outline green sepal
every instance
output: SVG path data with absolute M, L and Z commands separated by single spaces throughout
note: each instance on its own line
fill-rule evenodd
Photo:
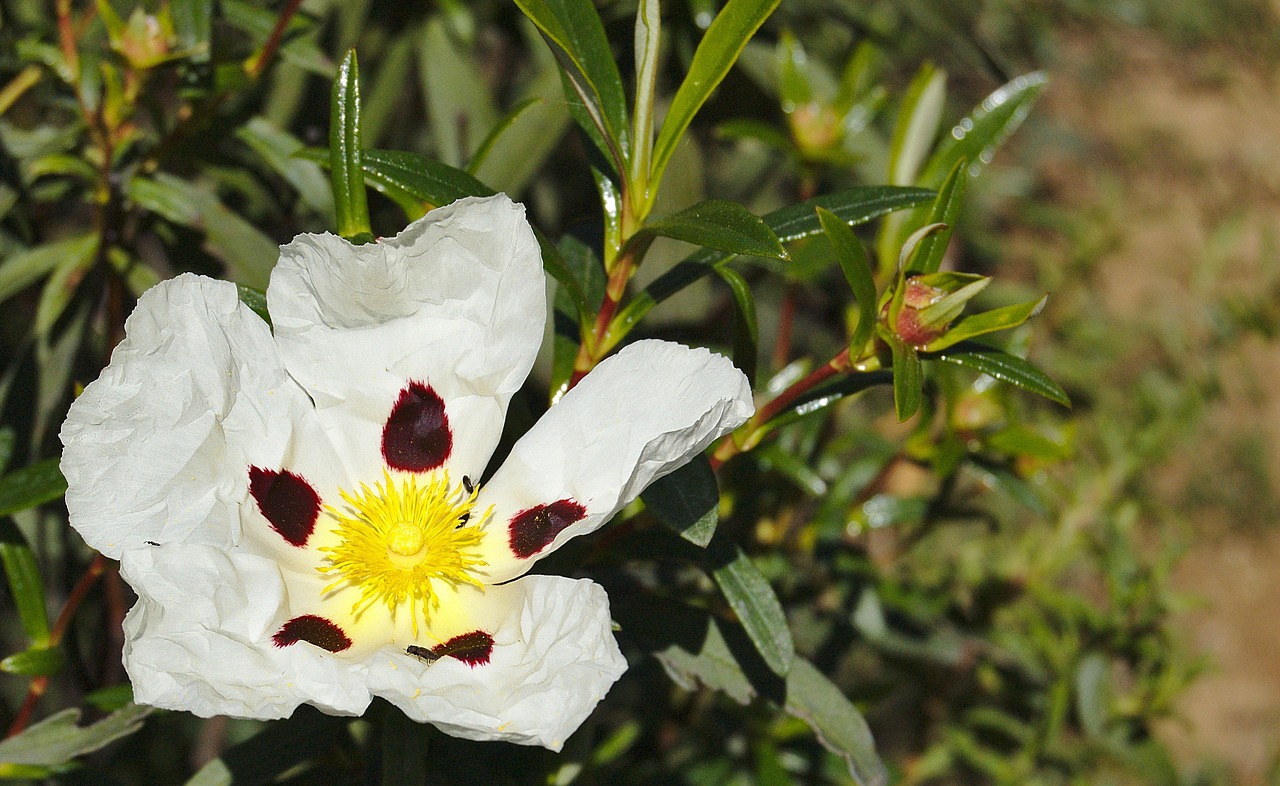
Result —
M 957 322 L 940 337 L 928 343 L 923 349 L 930 352 L 936 352 L 961 342 L 978 336 L 1019 326 L 1042 310 L 1047 300 L 1047 295 L 1037 300 L 999 308 L 965 317 Z

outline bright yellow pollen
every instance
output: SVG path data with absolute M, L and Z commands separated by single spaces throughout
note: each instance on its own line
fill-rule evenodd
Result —
M 425 622 L 439 605 L 436 584 L 483 586 L 474 573 L 487 564 L 479 555 L 483 524 L 492 510 L 476 516 L 473 511 L 479 491 L 452 487 L 447 472 L 438 472 L 420 482 L 416 475 L 394 478 L 384 469 L 384 481 L 371 488 L 362 483 L 358 493 L 341 492 L 344 509 L 327 506 L 326 511 L 336 523 L 337 545 L 321 547 L 328 560 L 317 570 L 336 579 L 323 589 L 325 593 L 345 586 L 358 587 L 362 593 L 351 609 L 356 618 L 381 601 L 393 616 L 406 603 L 417 635 L 419 607 Z

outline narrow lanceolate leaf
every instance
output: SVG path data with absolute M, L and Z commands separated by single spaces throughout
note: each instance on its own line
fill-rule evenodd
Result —
M 939 268 L 951 237 L 953 227 L 958 219 L 968 175 L 967 160 L 961 158 L 954 165 L 940 188 L 932 206 L 924 221 L 925 225 L 942 224 L 945 228 L 938 232 L 929 235 L 922 240 L 916 254 L 906 272 L 907 275 L 935 273 Z
M 719 513 L 719 493 L 717 479 L 709 461 L 704 454 L 699 454 L 686 465 L 650 484 L 641 495 L 641 499 L 658 520 L 680 534 L 684 539 L 704 548 L 710 541 L 718 523 Z
M 495 192 L 465 171 L 415 153 L 389 150 L 365 150 L 362 155 L 362 166 L 365 180 L 371 186 L 397 203 L 411 221 L 420 218 L 428 209 L 447 204 L 466 196 L 491 196 Z M 327 149 L 310 148 L 294 154 L 328 167 L 330 163 Z
M 496 122 L 491 130 L 475 151 L 466 167 L 466 171 L 474 176 L 484 164 L 494 146 L 526 118 L 547 102 L 535 96 L 520 102 L 505 115 Z
M 236 136 L 262 158 L 267 164 L 290 184 L 304 203 L 321 214 L 328 216 L 334 213 L 334 205 L 327 178 L 317 163 L 294 155 L 304 147 L 299 140 L 287 132 L 277 128 L 268 121 L 260 117 L 254 117 L 236 131 Z
M 906 344 L 895 336 L 888 338 L 892 353 L 895 411 L 899 422 L 907 420 L 919 410 L 922 398 L 922 374 L 921 363 L 916 349 Z
M 574 112 L 584 129 L 603 155 L 611 161 L 620 175 L 625 175 L 629 151 L 625 92 L 599 14 L 590 0 L 516 0 L 516 4 L 541 32 L 560 65 L 568 85 L 578 101 L 589 122 L 581 123 L 581 114 Z
M 365 190 L 359 121 L 359 100 L 358 67 L 355 50 L 351 49 L 341 63 L 332 89 L 330 120 L 330 174 L 335 206 L 338 234 L 354 242 L 366 242 L 372 240 Z
M 709 568 L 715 581 L 764 661 L 775 674 L 785 676 L 789 670 L 794 656 L 794 646 L 783 609 L 773 589 L 751 559 L 736 545 L 726 539 L 714 537 L 708 547 Z
M 835 685 L 808 661 L 797 657 L 786 680 L 786 709 L 789 713 L 806 721 L 815 731 L 819 740 L 826 748 L 844 759 L 852 776 L 860 786 L 882 786 L 888 783 L 888 772 L 876 753 L 874 739 L 864 718 Z
M 728 266 L 721 266 L 714 269 L 720 277 L 729 285 L 734 300 L 735 312 L 734 336 L 733 362 L 747 377 L 753 387 L 756 380 L 759 349 L 758 323 L 755 301 L 749 284 L 743 276 Z
M 1070 401 L 1066 393 L 1054 380 L 1028 361 L 993 347 L 974 342 L 962 342 L 930 357 L 985 374 L 1069 407 Z
M 859 318 L 849 345 L 851 359 L 859 360 L 861 351 L 871 337 L 875 325 L 877 296 L 873 275 L 865 250 L 848 225 L 833 213 L 819 206 L 815 211 L 825 232 L 833 247 L 837 261 L 854 294 L 859 309 Z
M 675 603 L 666 603 L 652 608 L 624 602 L 613 607 L 624 627 L 659 660 L 669 677 L 688 691 L 702 686 L 723 692 L 743 705 L 760 695 L 810 725 L 823 745 L 846 761 L 852 778 L 860 786 L 884 786 L 887 782 L 886 770 L 878 758 L 868 726 L 856 708 L 811 664 L 797 656 L 784 680 L 764 670 L 754 663 L 740 627 L 712 617 L 707 611 Z
M 892 211 L 928 203 L 936 194 L 928 189 L 882 186 L 855 188 L 833 194 L 820 196 L 767 214 L 762 219 L 783 244 L 811 236 L 823 231 L 815 211 L 816 207 L 822 207 L 831 212 L 847 224 L 854 225 L 864 223 Z M 617 330 L 614 337 L 618 339 L 656 305 L 712 272 L 713 268 L 731 259 L 733 254 L 700 251 L 691 255 L 652 282 L 621 309 L 614 321 Z
M 1038 300 L 1004 307 L 964 317 L 953 325 L 944 335 L 926 345 L 923 350 L 933 352 L 947 348 L 965 340 L 989 333 L 1005 330 L 1021 325 L 1041 310 L 1047 300 L 1047 295 Z
M 891 140 L 889 158 L 889 183 L 896 185 L 907 185 L 916 182 L 915 177 L 933 145 L 937 133 L 945 98 L 946 73 L 926 62 L 917 72 L 904 95 Z
M 659 235 L 691 243 L 728 254 L 786 259 L 787 253 L 776 235 L 765 222 L 737 203 L 725 200 L 707 200 L 661 220 L 647 224 L 637 235 Z
M 70 303 L 80 283 L 95 262 L 98 245 L 96 242 L 84 249 L 82 254 L 78 256 L 68 255 L 59 261 L 43 287 L 36 311 L 35 330 L 37 336 L 46 336 Z
M 888 186 L 865 186 L 820 196 L 783 208 L 764 216 L 764 220 L 784 243 L 811 236 L 823 231 L 816 214 L 814 208 L 821 207 L 833 213 L 848 225 L 858 225 L 896 210 L 925 204 L 934 198 L 935 192 L 923 188 Z
M 57 459 L 48 459 L 28 466 L 8 474 L 0 479 L 0 516 L 5 516 L 60 498 L 66 489 L 67 484 L 59 469 Z
M 3 564 L 8 585 L 15 601 L 24 630 L 30 642 L 36 647 L 48 646 L 50 635 L 42 578 L 33 552 L 20 532 L 10 519 L 0 519 L 0 560 Z
M 96 751 L 115 741 L 139 730 L 145 717 L 155 708 L 139 705 L 130 705 L 88 726 L 77 726 L 81 713 L 77 708 L 65 709 L 31 726 L 21 733 L 0 742 L 0 762 L 36 766 L 54 766 L 66 763 L 75 757 Z
M 241 285 L 237 286 L 238 299 L 251 310 L 269 324 L 271 324 L 270 316 L 267 307 L 267 303 L 266 296 L 264 291 Z
M 636 74 L 635 108 L 633 115 L 633 154 L 631 162 L 631 182 L 636 189 L 646 189 L 650 172 L 655 108 L 655 91 L 661 28 L 660 0 L 641 0 L 636 15 L 634 39 Z M 648 211 L 642 209 L 639 214 L 644 216 Z
M 927 185 L 940 183 L 957 161 L 964 159 L 968 161 L 969 174 L 975 176 L 989 163 L 1000 145 L 1021 123 L 1048 82 L 1047 74 L 1037 71 L 1017 77 L 988 96 L 945 136 L 927 165 L 918 181 Z
M 0 302 L 5 300 L 47 275 L 66 259 L 78 259 L 91 258 L 97 248 L 98 238 L 97 233 L 88 233 L 45 244 L 9 255 L 0 265 Z
M 61 649 L 56 647 L 37 646 L 9 656 L 0 661 L 0 672 L 33 677 L 38 676 L 49 676 L 59 673 L 65 664 L 65 658 Z
M 655 200 L 662 175 L 675 149 L 697 112 L 724 78 L 748 41 L 781 0 L 729 0 L 711 24 L 695 52 L 685 78 L 673 99 L 655 143 L 651 178 L 646 198 L 649 205 Z

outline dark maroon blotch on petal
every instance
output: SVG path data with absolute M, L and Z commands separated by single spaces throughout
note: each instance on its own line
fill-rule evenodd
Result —
M 526 559 L 541 551 L 562 531 L 570 525 L 586 517 L 586 508 L 572 499 L 563 499 L 552 503 L 538 506 L 521 512 L 512 519 L 509 526 L 509 544 L 512 552 L 522 559 Z
M 488 664 L 494 644 L 493 636 L 484 631 L 476 630 L 456 636 L 434 647 L 430 651 L 431 655 L 437 658 L 448 656 L 461 661 L 472 667 Z
M 452 437 L 443 400 L 430 386 L 417 382 L 412 382 L 401 391 L 384 426 L 382 436 L 382 451 L 387 465 L 394 469 L 413 472 L 424 472 L 441 466 L 451 453 Z
M 305 641 L 333 653 L 340 652 L 350 647 L 352 642 L 336 624 L 322 617 L 315 615 L 303 615 L 287 621 L 277 633 L 273 635 L 272 640 L 276 647 L 284 648 L 300 641 Z
M 321 507 L 320 496 L 302 476 L 286 470 L 277 471 L 251 466 L 249 470 L 250 491 L 260 511 L 276 531 L 291 544 L 302 548 L 314 529 Z

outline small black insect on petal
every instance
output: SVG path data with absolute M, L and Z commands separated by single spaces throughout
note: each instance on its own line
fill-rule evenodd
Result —
M 437 655 L 427 648 L 416 645 L 409 645 L 406 649 L 406 653 L 430 664 L 438 660 L 441 656 Z
M 473 493 L 475 487 L 469 476 L 463 475 L 462 482 L 465 492 L 469 495 Z

